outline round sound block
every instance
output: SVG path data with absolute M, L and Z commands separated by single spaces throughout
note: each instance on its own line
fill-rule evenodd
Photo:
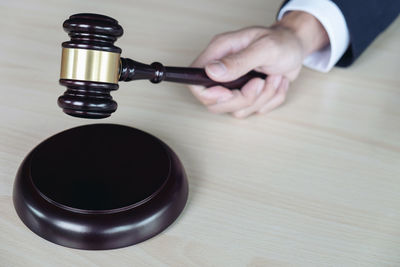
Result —
M 83 249 L 109 249 L 127 246 L 149 239 L 164 230 L 179 216 L 187 201 L 188 186 L 184 168 L 175 153 L 165 144 L 158 139 L 142 131 L 125 126 L 109 124 L 93 124 L 70 129 L 55 135 L 41 143 L 28 154 L 19 168 L 14 185 L 13 198 L 15 208 L 20 218 L 33 232 L 50 241 L 68 247 Z

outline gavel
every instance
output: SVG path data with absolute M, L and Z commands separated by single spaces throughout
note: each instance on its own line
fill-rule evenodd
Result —
M 223 83 L 219 83 L 210 79 L 203 68 L 181 67 L 175 67 L 163 66 L 160 62 L 155 62 L 148 65 L 126 58 L 120 57 L 122 50 L 113 43 L 123 35 L 123 28 L 119 25 L 117 20 L 107 16 L 95 14 L 82 13 L 71 16 L 63 23 L 63 27 L 70 37 L 70 41 L 62 43 L 62 55 L 60 79 L 60 84 L 68 88 L 58 99 L 58 104 L 66 114 L 77 117 L 97 119 L 109 117 L 117 108 L 117 104 L 113 99 L 110 92 L 119 88 L 118 81 L 127 81 L 148 79 L 153 83 L 165 81 L 210 87 L 220 85 L 230 89 L 239 89 L 251 79 L 256 77 L 265 79 L 267 75 L 254 71 L 250 72 L 234 81 Z

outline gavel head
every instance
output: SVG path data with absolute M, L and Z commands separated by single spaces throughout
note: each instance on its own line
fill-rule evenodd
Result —
M 123 30 L 116 20 L 106 16 L 94 14 L 82 14 L 71 15 L 70 18 L 64 22 L 63 27 L 72 40 L 62 43 L 62 56 L 60 80 L 60 84 L 66 86 L 67 88 L 63 95 L 58 98 L 58 105 L 62 108 L 64 112 L 71 116 L 87 118 L 104 118 L 110 116 L 117 108 L 117 104 L 110 95 L 110 91 L 118 89 L 118 84 L 120 69 L 120 60 L 121 48 L 114 46 L 114 42 L 123 34 Z

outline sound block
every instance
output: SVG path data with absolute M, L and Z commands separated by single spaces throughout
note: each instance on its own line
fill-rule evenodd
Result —
M 50 241 L 67 247 L 96 250 L 119 248 L 139 243 L 156 235 L 173 223 L 182 211 L 187 201 L 188 187 L 185 171 L 176 154 L 164 143 L 148 133 L 126 126 L 110 124 L 92 124 L 69 129 L 53 136 L 41 143 L 28 154 L 20 166 L 14 183 L 13 196 L 14 205 L 17 213 L 26 226 L 38 235 Z

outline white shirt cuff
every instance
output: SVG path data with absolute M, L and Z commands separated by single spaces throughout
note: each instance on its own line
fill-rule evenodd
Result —
M 311 54 L 302 62 L 307 67 L 322 72 L 329 72 L 346 51 L 350 43 L 350 37 L 348 28 L 344 17 L 341 11 L 336 4 L 329 0 L 291 0 L 283 6 L 278 15 L 278 20 L 280 20 L 286 12 L 293 11 L 303 11 L 309 13 L 319 20 L 325 29 L 330 40 L 330 44 L 322 49 Z

